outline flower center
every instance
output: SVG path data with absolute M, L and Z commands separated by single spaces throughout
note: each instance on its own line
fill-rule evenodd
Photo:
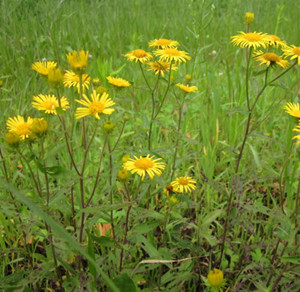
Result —
M 44 107 L 48 110 L 55 110 L 56 108 L 57 106 L 58 108 L 58 104 L 55 103 L 51 101 L 45 101 L 44 103 Z
M 164 39 L 161 39 L 157 40 L 157 45 L 160 46 L 165 46 L 170 45 L 171 41 L 170 43 L 170 40 Z
M 278 62 L 280 61 L 280 57 L 274 53 L 265 53 L 263 56 L 265 60 L 272 62 Z
M 300 47 L 296 47 L 293 49 L 293 53 L 296 55 L 300 56 Z
M 92 102 L 89 107 L 89 109 L 91 113 L 91 114 L 102 113 L 104 109 L 104 107 L 102 103 L 98 102 Z
M 165 53 L 166 55 L 175 56 L 180 56 L 180 52 L 176 49 L 170 48 L 166 49 L 165 48 Z
M 135 57 L 139 58 L 143 58 L 147 56 L 147 54 L 144 50 L 138 49 L 136 51 L 135 49 L 132 53 Z
M 28 123 L 24 123 L 17 126 L 17 132 L 20 136 L 24 135 L 25 136 L 29 135 L 31 129 L 31 125 Z
M 180 177 L 178 180 L 178 183 L 182 185 L 188 185 L 189 184 L 189 180 L 188 179 L 184 177 Z
M 252 42 L 259 42 L 263 40 L 262 36 L 256 33 L 248 33 L 244 35 L 244 37 L 247 41 Z
M 141 158 L 134 162 L 134 164 L 135 168 L 146 170 L 151 168 L 155 165 L 154 164 L 150 159 L 146 158 Z

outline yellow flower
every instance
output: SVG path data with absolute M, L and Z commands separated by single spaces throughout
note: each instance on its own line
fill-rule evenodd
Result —
M 164 194 L 168 196 L 173 193 L 173 186 L 171 185 L 169 185 L 165 187 L 163 191 Z
M 138 61 L 143 64 L 149 61 L 152 57 L 153 56 L 149 53 L 141 49 L 136 49 L 126 54 L 125 57 L 129 58 L 128 59 L 128 60 L 138 62 Z
M 105 78 L 107 79 L 109 83 L 118 88 L 129 87 L 131 85 L 127 80 L 120 78 L 116 78 L 109 76 Z
M 17 117 L 9 118 L 6 123 L 7 129 L 8 127 L 9 132 L 13 132 L 20 136 L 20 140 L 24 140 L 29 137 L 29 136 L 31 132 L 32 122 L 33 121 L 31 117 L 29 117 L 27 118 L 27 122 L 25 122 L 24 117 L 23 117 L 19 115 Z
M 136 173 L 144 180 L 146 174 L 148 174 L 151 180 L 156 175 L 160 176 L 163 173 L 160 171 L 165 169 L 166 163 L 162 162 L 160 162 L 161 158 L 155 159 L 154 160 L 154 156 L 151 156 L 151 158 L 149 154 L 145 157 L 140 156 L 139 159 L 135 156 L 123 164 L 123 168 L 132 173 Z
M 263 51 L 258 51 L 253 54 L 255 60 L 260 62 L 259 66 L 260 65 L 266 64 L 268 67 L 276 64 L 284 68 L 288 67 L 289 63 L 287 60 L 283 60 L 281 57 L 274 53 L 269 52 L 265 53 L 261 52 Z
M 164 75 L 165 71 L 169 71 L 170 69 L 170 63 L 160 61 L 157 61 L 153 62 L 148 62 L 149 68 L 146 69 L 149 71 L 154 71 L 156 75 L 159 74 L 164 77 Z M 172 70 L 177 70 L 178 68 L 176 66 L 172 66 Z
M 32 69 L 39 73 L 40 74 L 44 76 L 47 76 L 49 71 L 49 69 L 55 68 L 57 65 L 57 63 L 52 61 L 43 61 L 39 62 L 36 62 L 32 64 Z
M 223 272 L 220 270 L 215 268 L 209 272 L 207 277 L 208 281 L 212 287 L 216 287 L 221 285 L 222 284 L 224 279 L 223 276 Z
M 171 181 L 171 186 L 173 186 L 174 193 L 175 192 L 180 192 L 178 193 L 189 192 L 193 192 L 191 191 L 196 189 L 195 183 L 196 185 L 196 180 L 191 177 L 184 176 L 182 177 L 176 178 L 176 180 L 172 182 Z
M 43 111 L 47 114 L 57 114 L 56 109 L 57 108 L 59 107 L 59 102 L 57 98 L 53 95 L 47 95 L 39 94 L 38 96 L 34 96 L 33 99 L 32 106 L 37 109 Z M 64 111 L 69 108 L 69 103 L 67 99 L 64 96 L 60 98 L 61 107 Z
M 149 42 L 149 47 L 158 47 L 163 49 L 166 48 L 171 48 L 179 46 L 179 43 L 176 41 L 165 39 L 155 39 Z
M 63 76 L 60 69 L 58 68 L 53 67 L 48 70 L 48 81 L 54 85 L 56 86 L 60 86 L 63 80 Z
M 93 78 L 92 82 L 94 86 L 99 86 L 101 83 L 100 79 L 98 78 Z
M 255 49 L 262 46 L 262 47 L 266 48 L 267 44 L 269 40 L 266 34 L 253 32 L 248 33 L 240 32 L 240 35 L 236 35 L 231 37 L 233 45 L 242 47 L 243 48 L 248 47 L 246 48 L 250 48 L 252 47 Z
M 48 130 L 48 125 L 47 121 L 42 118 L 38 119 L 39 118 L 34 118 L 32 122 L 32 127 L 31 129 L 33 134 L 38 135 L 36 136 L 41 136 L 45 134 Z
M 109 108 L 115 104 L 110 98 L 108 98 L 108 93 L 103 93 L 101 97 L 101 99 L 100 96 L 94 89 L 91 95 L 91 101 L 84 93 L 83 96 L 84 100 L 77 100 L 75 101 L 87 107 L 81 107 L 77 108 L 75 115 L 75 118 L 78 119 L 90 115 L 94 116 L 96 119 L 100 119 L 99 113 L 100 114 L 106 114 L 110 115 L 114 110 L 115 109 Z
M 297 59 L 299 67 L 300 65 L 300 47 L 297 47 L 293 45 L 291 47 L 287 46 L 283 48 L 282 49 L 284 53 L 285 56 L 289 56 L 291 60 L 296 59 Z
M 11 146 L 17 146 L 19 144 L 20 140 L 20 136 L 14 132 L 8 132 L 7 134 L 6 132 L 5 138 L 5 142 Z
M 80 75 L 78 75 L 72 71 L 69 71 L 67 70 L 63 78 L 63 83 L 65 87 L 77 87 L 78 93 L 80 93 Z M 86 74 L 82 74 L 82 84 L 83 92 L 87 89 L 89 88 L 91 77 L 90 77 Z
M 69 63 L 74 70 L 82 72 L 87 66 L 88 55 L 89 53 L 87 50 L 86 52 L 82 50 L 78 53 L 77 51 L 73 51 L 73 53 L 71 53 L 71 52 L 66 55 L 69 62 Z
M 270 46 L 274 46 L 278 48 L 279 46 L 279 45 L 283 47 L 286 47 L 287 46 L 285 41 L 282 41 L 278 36 L 274 35 L 267 35 L 268 41 L 268 45 Z
M 118 179 L 121 180 L 127 180 L 129 178 L 129 174 L 127 170 L 125 169 L 120 169 L 118 172 Z
M 187 93 L 194 92 L 198 90 L 199 89 L 195 86 L 192 86 L 186 85 L 179 83 L 177 83 L 176 86 L 178 86 L 182 90 Z
M 245 22 L 245 23 L 250 24 L 254 22 L 254 13 L 248 12 L 247 11 L 244 18 Z
M 285 107 L 284 108 L 288 114 L 297 118 L 300 119 L 300 107 L 299 103 L 287 103 Z
M 165 61 L 169 63 L 173 62 L 174 61 L 176 63 L 186 62 L 186 60 L 190 60 L 191 58 L 188 54 L 187 52 L 178 50 L 179 49 L 173 48 L 167 48 L 163 49 L 154 51 L 154 55 L 160 57 L 160 61 Z

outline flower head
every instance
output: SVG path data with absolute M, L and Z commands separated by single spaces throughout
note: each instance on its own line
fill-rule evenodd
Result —
M 5 138 L 5 142 L 9 145 L 15 147 L 13 146 L 18 146 L 18 145 L 20 141 L 20 137 L 17 133 L 13 132 L 8 132 L 7 134 L 6 132 Z
M 100 114 L 106 114 L 110 115 L 114 110 L 115 109 L 109 108 L 115 104 L 110 98 L 108 98 L 108 93 L 103 93 L 100 99 L 100 96 L 94 89 L 91 95 L 91 99 L 89 99 L 84 93 L 83 96 L 83 100 L 77 100 L 76 98 L 76 102 L 77 102 L 85 106 L 86 107 L 81 107 L 77 108 L 75 115 L 76 120 L 77 119 L 82 118 L 86 116 L 91 115 L 95 117 L 96 119 L 100 119 L 99 113 Z
M 224 273 L 220 270 L 215 268 L 209 272 L 207 277 L 208 281 L 212 287 L 217 287 L 222 285 L 224 279 L 223 274 Z
M 278 36 L 274 35 L 267 35 L 268 41 L 268 46 L 274 46 L 278 48 L 280 46 L 285 47 L 287 46 L 285 41 L 282 41 Z
M 250 24 L 254 22 L 254 13 L 248 12 L 247 11 L 244 18 L 245 22 L 245 23 Z
M 78 75 L 72 71 L 69 71 L 67 70 L 63 77 L 63 83 L 65 87 L 76 87 L 78 91 L 79 94 L 80 92 L 80 75 Z M 89 88 L 91 77 L 90 77 L 86 74 L 82 74 L 81 76 L 82 80 L 82 84 L 83 92 L 87 89 Z
M 49 69 L 55 68 L 57 65 L 57 63 L 52 61 L 42 61 L 40 62 L 36 62 L 32 64 L 32 69 L 39 73 L 40 74 L 44 76 L 48 76 Z
M 288 114 L 297 118 L 300 119 L 300 107 L 299 103 L 287 103 L 285 107 L 284 108 Z
M 118 172 L 118 179 L 121 180 L 127 180 L 129 178 L 129 174 L 127 170 L 125 169 L 120 169 Z
M 128 60 L 142 63 L 143 64 L 149 61 L 152 57 L 153 56 L 149 53 L 141 49 L 136 49 L 126 54 L 125 57 L 129 58 L 128 59 Z
M 156 75 L 159 74 L 164 77 L 164 74 L 165 72 L 170 70 L 170 63 L 159 61 L 157 61 L 153 62 L 148 62 L 149 68 L 146 69 L 149 71 L 154 71 Z M 172 66 L 172 70 L 177 70 L 178 68 L 176 66 Z
M 73 53 L 71 53 L 71 52 L 66 55 L 69 63 L 74 70 L 82 72 L 87 66 L 88 55 L 89 53 L 87 50 L 86 52 L 82 50 L 78 53 L 77 51 L 73 51 Z
M 176 86 L 177 86 L 183 91 L 186 93 L 194 92 L 198 90 L 199 89 L 195 86 L 189 86 L 188 84 L 186 85 L 179 83 L 177 83 Z
M 287 46 L 282 48 L 283 51 L 285 56 L 289 56 L 290 58 L 290 60 L 297 59 L 299 67 L 300 65 L 300 47 L 297 47 L 293 45 L 291 47 Z
M 28 139 L 31 132 L 32 122 L 33 121 L 31 117 L 28 117 L 26 123 L 23 116 L 18 115 L 17 117 L 9 118 L 6 123 L 7 129 L 8 127 L 9 132 L 13 132 L 20 136 L 21 141 L 22 140 L 25 140 L 27 137 Z
M 57 114 L 56 110 L 59 106 L 59 102 L 57 98 L 53 95 L 47 95 L 39 94 L 38 96 L 34 96 L 33 99 L 32 106 L 37 109 L 41 111 L 43 111 L 47 114 L 52 114 L 56 115 Z M 69 103 L 67 99 L 64 96 L 60 98 L 61 109 L 65 111 L 65 110 L 69 108 Z
M 162 49 L 154 51 L 154 55 L 160 57 L 160 61 L 164 61 L 170 63 L 172 62 L 177 63 L 186 62 L 186 60 L 190 60 L 191 58 L 188 54 L 187 52 L 178 50 L 177 48 L 164 48 L 166 49 Z
M 261 52 L 263 51 L 259 51 L 254 54 L 254 58 L 255 60 L 260 62 L 259 66 L 260 65 L 266 64 L 268 67 L 276 64 L 284 68 L 288 67 L 289 63 L 288 61 L 281 58 L 282 57 L 277 55 L 277 54 L 269 52 L 265 53 Z
M 179 46 L 179 43 L 176 41 L 165 39 L 155 39 L 149 42 L 149 47 L 156 47 L 164 49 L 165 48 L 171 48 Z
M 58 68 L 53 67 L 48 70 L 48 81 L 52 84 L 57 87 L 61 85 L 63 81 L 63 76 L 60 69 Z
M 110 84 L 111 84 L 117 88 L 121 88 L 128 87 L 132 84 L 126 80 L 121 78 L 116 78 L 109 76 L 107 77 L 106 78 Z
M 136 173 L 141 176 L 142 180 L 144 180 L 146 174 L 148 174 L 151 180 L 156 175 L 160 176 L 162 173 L 162 171 L 160 171 L 165 169 L 166 163 L 160 161 L 161 159 L 162 158 L 153 159 L 156 157 L 148 155 L 145 157 L 140 156 L 139 158 L 135 156 L 134 157 L 123 164 L 123 168 L 132 173 Z
M 171 181 L 171 186 L 173 186 L 173 188 L 174 192 L 178 192 L 180 193 L 187 192 L 191 192 L 196 189 L 196 180 L 191 177 L 184 176 L 182 177 L 176 178 L 176 180 L 172 182 Z
M 250 48 L 252 47 L 255 49 L 262 46 L 262 47 L 266 48 L 267 44 L 269 40 L 267 36 L 267 34 L 252 32 L 247 33 L 241 32 L 240 31 L 240 35 L 231 36 L 233 45 L 242 47 L 243 48 L 248 47 L 246 48 Z

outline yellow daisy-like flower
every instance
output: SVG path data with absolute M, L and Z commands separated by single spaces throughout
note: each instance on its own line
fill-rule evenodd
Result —
M 100 119 L 99 113 L 100 114 L 106 114 L 110 115 L 115 110 L 111 108 L 109 108 L 115 104 L 110 98 L 108 98 L 108 93 L 103 93 L 100 99 L 100 94 L 96 94 L 98 93 L 94 89 L 91 95 L 91 101 L 84 93 L 83 96 L 84 100 L 77 100 L 76 98 L 76 102 L 77 102 L 85 106 L 86 107 L 81 107 L 77 108 L 75 115 L 76 120 L 77 119 L 82 118 L 86 116 L 91 115 L 95 117 L 96 119 Z
M 242 47 L 243 48 L 248 47 L 246 48 L 250 48 L 252 47 L 255 49 L 262 46 L 262 47 L 266 48 L 267 45 L 269 40 L 270 40 L 267 36 L 267 34 L 259 32 L 260 33 L 254 32 L 245 33 L 240 31 L 240 34 L 231 37 L 233 45 Z
M 266 64 L 268 67 L 276 64 L 284 68 L 288 67 L 289 63 L 287 60 L 283 60 L 281 57 L 274 53 L 269 52 L 265 53 L 261 52 L 263 51 L 258 51 L 253 54 L 255 60 L 260 62 L 259 66 L 260 65 Z
M 193 192 L 191 191 L 196 189 L 195 183 L 196 185 L 196 180 L 191 177 L 184 176 L 182 177 L 176 178 L 176 180 L 172 182 L 171 181 L 171 186 L 173 186 L 174 193 L 175 192 L 180 192 L 178 193 L 189 192 Z
M 149 68 L 146 69 L 149 71 L 154 71 L 156 75 L 159 74 L 164 77 L 164 74 L 165 72 L 170 70 L 170 64 L 166 62 L 158 61 L 154 61 L 156 62 L 148 62 Z M 177 70 L 178 68 L 179 67 L 173 66 L 172 65 L 172 70 Z
M 50 61 L 43 61 L 39 62 L 36 62 L 32 64 L 32 69 L 34 70 L 40 74 L 44 76 L 48 76 L 49 69 L 51 69 L 56 68 L 57 64 L 56 62 Z
M 149 42 L 149 47 L 158 47 L 163 49 L 166 48 L 173 48 L 179 46 L 179 43 L 176 41 L 165 39 L 155 39 Z
M 63 78 L 63 83 L 65 87 L 77 87 L 78 93 L 80 93 L 80 76 L 73 72 L 74 71 L 69 71 L 67 70 Z M 89 88 L 91 77 L 90 77 L 86 74 L 82 74 L 82 84 L 83 92 L 87 89 Z
M 288 114 L 295 117 L 300 119 L 300 107 L 299 103 L 287 103 L 285 107 L 284 108 Z
M 283 48 L 282 49 L 284 53 L 285 56 L 289 56 L 291 60 L 296 59 L 297 59 L 299 67 L 300 65 L 300 47 L 297 47 L 293 45 L 291 47 L 287 46 Z
M 175 85 L 179 87 L 180 89 L 181 87 L 181 90 L 187 93 L 194 92 L 198 90 L 199 89 L 195 86 L 189 86 L 188 84 L 186 85 L 179 83 L 178 83 Z
M 141 157 L 143 156 L 138 157 L 134 156 L 134 158 L 129 160 L 123 164 L 123 168 L 132 173 L 136 173 L 141 176 L 142 180 L 144 180 L 146 174 L 148 174 L 151 180 L 156 175 L 160 176 L 162 173 L 161 169 L 162 170 L 164 170 L 166 166 L 166 163 L 162 162 L 160 162 L 161 158 L 154 159 L 155 157 L 156 156 L 151 156 L 151 158 L 149 154 L 145 157 Z
M 23 116 L 18 115 L 17 117 L 9 118 L 6 123 L 7 129 L 10 131 L 8 132 L 13 132 L 20 136 L 20 140 L 24 140 L 30 136 L 33 119 L 30 117 L 28 117 L 26 123 Z
M 143 64 L 149 61 L 152 57 L 153 56 L 149 53 L 141 49 L 136 49 L 126 54 L 125 57 L 129 58 L 128 59 L 128 60 L 138 62 L 138 61 Z
M 270 46 L 274 46 L 278 48 L 280 46 L 285 47 L 287 46 L 285 41 L 282 41 L 278 36 L 274 35 L 267 35 L 268 41 L 268 45 Z
M 209 272 L 207 277 L 208 281 L 212 287 L 216 287 L 220 286 L 223 282 L 224 278 L 223 276 L 223 272 L 220 270 L 215 268 Z
M 109 76 L 105 78 L 107 79 L 109 83 L 118 88 L 121 88 L 128 87 L 132 84 L 126 80 L 121 78 L 116 78 Z
M 167 48 L 163 49 L 154 51 L 154 55 L 160 57 L 160 61 L 164 61 L 170 63 L 174 61 L 176 63 L 186 62 L 186 60 L 190 60 L 191 58 L 188 54 L 187 52 L 178 50 L 179 49 L 173 48 Z
M 43 111 L 47 114 L 57 114 L 56 109 L 57 108 L 59 107 L 59 103 L 57 98 L 53 95 L 47 95 L 39 94 L 38 96 L 34 96 L 33 99 L 32 106 L 37 109 Z M 68 107 L 69 109 L 69 103 L 67 99 L 63 96 L 60 100 L 62 110 L 64 110 L 65 111 Z
M 87 66 L 88 55 L 89 53 L 87 50 L 86 52 L 82 50 L 78 53 L 79 52 L 75 51 L 72 53 L 71 52 L 66 55 L 70 65 L 71 65 L 72 68 L 78 71 L 83 71 Z

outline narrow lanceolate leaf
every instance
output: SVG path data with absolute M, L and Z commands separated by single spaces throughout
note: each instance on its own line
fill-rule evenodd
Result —
M 88 260 L 89 262 L 103 278 L 107 285 L 111 290 L 116 292 L 120 292 L 119 288 L 116 285 L 104 272 L 97 264 L 96 262 L 81 246 L 69 233 L 65 231 L 62 225 L 58 223 L 28 198 L 24 196 L 15 188 L 9 184 L 3 179 L 0 178 L 0 183 L 9 191 L 13 193 L 16 199 L 17 199 L 25 205 L 48 224 L 56 235 L 69 244 L 72 249 L 75 250 Z

